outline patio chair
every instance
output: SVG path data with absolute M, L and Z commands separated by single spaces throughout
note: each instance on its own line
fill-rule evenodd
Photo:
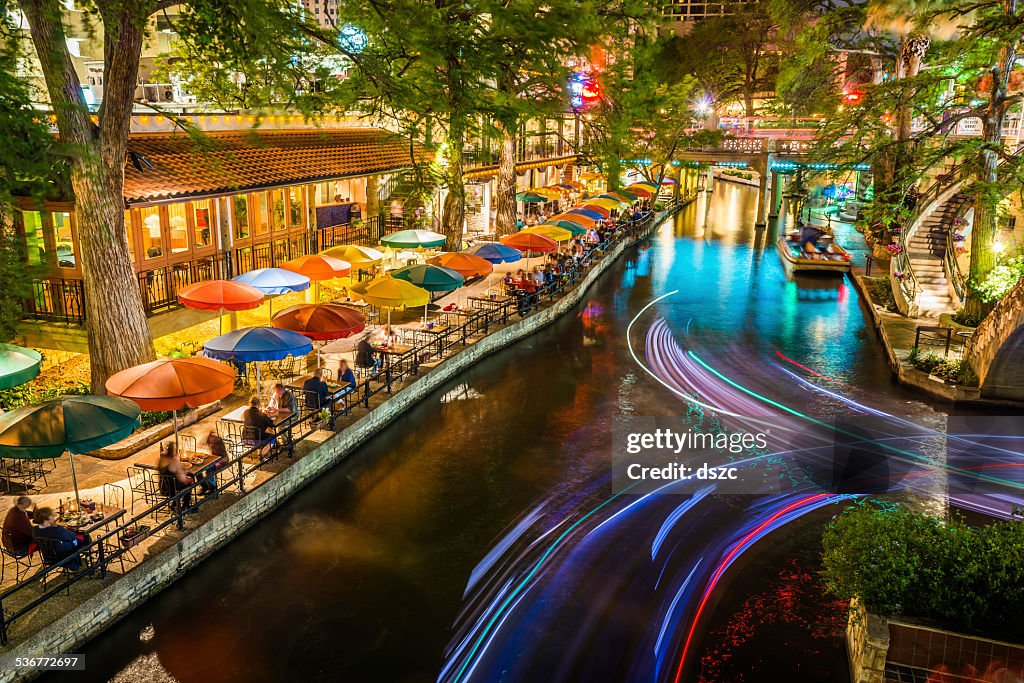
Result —
M 195 435 L 189 434 L 179 434 L 178 439 L 181 452 L 195 452 L 197 449 L 197 439 Z
M 8 546 L 12 545 L 9 531 L 5 530 L 2 533 L 2 543 L 0 543 L 0 552 L 2 552 L 2 567 L 0 567 L 0 582 L 5 580 L 6 568 L 8 564 L 15 564 L 15 583 L 19 583 L 23 574 L 27 576 L 33 564 L 33 559 L 38 549 L 36 543 L 33 541 L 24 553 L 17 553 L 8 549 Z
M 136 503 L 141 499 L 148 510 L 159 501 L 159 493 L 156 481 L 154 477 L 155 470 L 148 469 L 130 465 L 127 469 L 129 480 L 129 484 L 132 494 L 131 512 L 133 516 Z
M 35 540 L 38 546 L 42 565 L 41 591 L 45 594 L 47 590 L 47 583 L 56 575 L 60 575 L 65 582 L 64 587 L 66 594 L 70 595 L 70 583 L 69 579 L 80 571 L 89 569 L 91 564 L 91 554 L 87 552 L 77 551 L 62 556 L 61 542 L 51 538 L 37 537 Z M 68 558 L 77 556 L 78 561 L 70 560 L 60 564 Z M 58 568 L 52 569 L 58 564 Z

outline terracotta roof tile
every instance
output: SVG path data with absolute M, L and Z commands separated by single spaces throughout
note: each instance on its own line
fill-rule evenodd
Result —
M 125 163 L 124 201 L 130 205 L 325 180 L 342 177 L 392 171 L 412 167 L 407 140 L 388 131 L 370 128 L 340 128 L 334 129 L 282 131 L 241 131 L 210 133 L 195 138 L 183 132 L 133 135 L 128 146 L 130 152 L 138 153 L 154 166 L 140 172 L 129 160 Z M 421 161 L 427 158 L 422 148 L 417 148 L 417 156 Z

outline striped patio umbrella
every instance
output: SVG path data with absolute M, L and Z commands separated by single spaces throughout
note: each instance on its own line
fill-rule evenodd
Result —
M 587 202 L 579 207 L 577 207 L 598 214 L 603 218 L 608 218 L 610 214 L 610 210 L 606 207 L 601 205 L 595 204 L 590 199 Z M 618 204 L 612 208 L 617 208 Z
M 655 194 L 660 190 L 657 186 L 651 183 L 643 182 L 638 182 L 627 186 L 626 190 L 642 190 L 647 192 L 650 194 Z
M 565 212 L 563 213 L 552 216 L 550 220 L 561 220 L 568 221 L 589 229 L 595 225 L 595 220 L 586 216 Z
M 599 211 L 582 207 L 576 207 L 566 212 L 567 215 L 580 215 L 595 220 L 600 220 L 606 217 L 607 213 L 603 214 Z
M 516 234 L 524 234 L 541 235 L 549 238 L 557 242 L 566 242 L 572 240 L 573 233 L 569 230 L 553 225 L 542 224 L 542 225 L 525 228 Z
M 586 206 L 587 208 L 594 207 L 599 207 L 608 210 L 608 211 L 621 208 L 624 204 L 620 200 L 611 198 L 601 197 L 587 200 Z
M 622 192 L 606 192 L 598 197 L 618 202 L 621 204 L 630 204 L 636 201 L 637 197 L 634 195 Z

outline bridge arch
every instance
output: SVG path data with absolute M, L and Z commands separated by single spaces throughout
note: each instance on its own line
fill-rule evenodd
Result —
M 978 377 L 982 396 L 988 398 L 1024 401 L 1024 280 L 1021 280 L 996 306 L 977 329 L 969 342 L 965 357 L 971 368 Z

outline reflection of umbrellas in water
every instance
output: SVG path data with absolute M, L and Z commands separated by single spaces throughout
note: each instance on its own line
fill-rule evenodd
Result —
M 118 442 L 130 435 L 139 425 L 140 408 L 136 403 L 119 397 L 92 395 L 65 396 L 34 405 L 22 407 L 0 416 L 0 457 L 35 460 L 56 457 L 65 452 L 69 454 L 75 497 L 80 500 L 73 454 L 89 452 Z

